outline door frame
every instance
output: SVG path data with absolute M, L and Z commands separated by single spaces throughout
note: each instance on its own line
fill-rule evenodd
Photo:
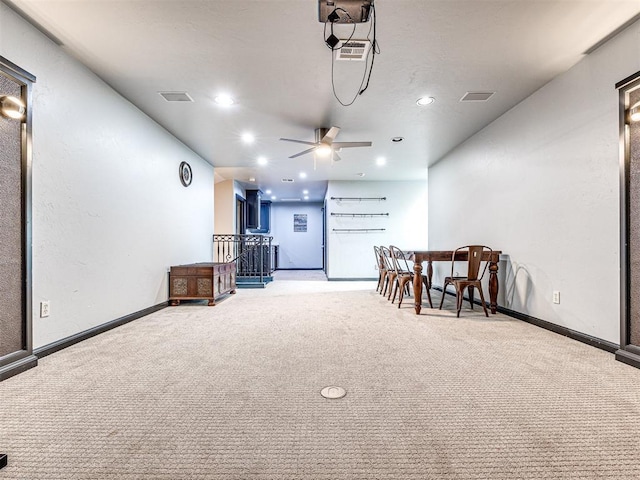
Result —
M 640 315 L 640 312 L 631 312 L 631 301 L 632 289 L 631 280 L 632 276 L 631 263 L 631 216 L 637 216 L 639 207 L 630 203 L 631 184 L 630 180 L 632 153 L 637 157 L 640 143 L 637 139 L 640 131 L 640 123 L 634 123 L 632 132 L 632 124 L 629 119 L 629 110 L 640 103 L 631 104 L 631 94 L 635 93 L 634 98 L 637 99 L 640 88 L 640 71 L 632 75 L 617 83 L 616 88 L 619 92 L 619 121 L 620 135 L 619 139 L 620 173 L 620 183 L 619 187 L 620 195 L 620 348 L 615 352 L 616 359 L 624 363 L 640 368 L 640 344 L 635 344 L 631 342 L 632 322 L 632 314 Z M 640 324 L 640 319 L 636 319 L 636 323 Z
M 236 193 L 235 210 L 235 234 L 246 234 L 247 224 L 247 206 L 246 199 L 240 195 Z
M 32 310 L 32 166 L 32 85 L 37 78 L 0 55 L 0 74 L 20 87 L 21 99 L 26 104 L 26 111 L 24 120 L 8 120 L 0 117 L 1 121 L 21 121 L 19 132 L 21 173 L 21 192 L 22 212 L 21 217 L 22 257 L 21 261 L 22 279 L 22 318 L 18 319 L 21 323 L 22 344 L 20 349 L 0 357 L 0 381 L 22 372 L 37 365 L 37 357 L 33 355 Z

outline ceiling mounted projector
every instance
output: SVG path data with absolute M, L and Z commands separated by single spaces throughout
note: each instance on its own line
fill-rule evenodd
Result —
M 341 24 L 356 23 L 364 23 L 368 21 L 373 0 L 319 0 L 319 8 L 318 12 L 319 16 L 319 22 L 326 23 L 328 22 Z

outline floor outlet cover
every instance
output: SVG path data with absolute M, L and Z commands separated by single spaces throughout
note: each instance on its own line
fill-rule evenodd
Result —
M 346 395 L 346 391 L 344 388 L 337 386 L 329 386 L 321 389 L 321 394 L 324 398 L 333 399 L 338 399 L 343 397 Z

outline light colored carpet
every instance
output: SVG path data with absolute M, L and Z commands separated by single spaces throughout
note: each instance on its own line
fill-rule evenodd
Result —
M 327 279 L 325 272 L 322 270 L 276 270 L 273 275 L 275 280 L 287 280 L 310 281 L 326 281 Z
M 502 315 L 487 318 L 465 309 L 458 320 L 450 310 L 440 312 L 426 308 L 416 317 L 410 300 L 399 309 L 375 293 L 372 282 L 312 282 L 276 281 L 265 289 L 243 290 L 212 307 L 193 305 L 170 307 L 42 359 L 38 367 L 0 384 L 0 452 L 9 453 L 9 466 L 0 471 L 0 479 L 56 480 L 61 479 L 304 479 L 638 479 L 640 460 L 640 370 L 615 362 L 612 355 Z M 327 385 L 345 386 L 348 395 L 340 400 L 325 400 L 318 392 Z

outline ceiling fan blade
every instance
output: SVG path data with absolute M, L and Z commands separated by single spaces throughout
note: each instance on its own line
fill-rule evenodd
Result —
M 316 149 L 315 145 L 314 147 L 298 153 L 287 158 L 295 158 L 311 152 L 315 150 Z
M 335 148 L 341 148 L 360 147 L 367 147 L 372 146 L 372 142 L 336 142 L 331 145 Z
M 340 127 L 331 127 L 329 130 L 320 141 L 321 143 L 325 143 L 331 145 L 340 131 Z
M 316 142 L 312 142 L 304 141 L 293 139 L 284 138 L 280 138 L 281 141 L 285 141 L 299 143 L 307 145 L 317 145 L 317 143 Z

